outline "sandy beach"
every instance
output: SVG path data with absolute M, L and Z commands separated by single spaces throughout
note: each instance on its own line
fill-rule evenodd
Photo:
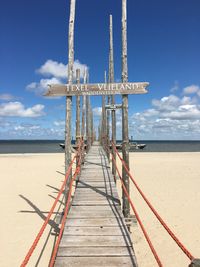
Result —
M 36 154 L 4 155 L 0 155 L 1 169 L 0 206 L 2 211 L 0 233 L 1 237 L 0 242 L 1 251 L 0 266 L 2 267 L 19 266 L 35 237 L 46 216 L 61 185 L 64 175 L 64 154 Z M 130 157 L 131 167 L 131 172 L 134 173 L 135 178 L 152 203 L 172 229 L 194 256 L 200 257 L 200 212 L 200 196 L 199 192 L 200 184 L 200 170 L 199 166 L 200 158 L 200 153 L 131 153 Z M 164 266 L 171 267 L 179 267 L 188 266 L 188 259 L 168 236 L 141 199 L 135 190 L 131 185 L 131 194 L 138 211 L 161 258 Z M 33 255 L 28 266 L 47 266 L 55 239 L 56 224 L 52 220 Z M 140 230 L 139 225 L 136 224 L 132 229 L 133 242 L 139 266 L 144 267 L 150 267 L 157 266 L 147 245 Z M 62 203 L 59 208 L 62 210 Z M 49 232 L 53 229 L 52 233 Z

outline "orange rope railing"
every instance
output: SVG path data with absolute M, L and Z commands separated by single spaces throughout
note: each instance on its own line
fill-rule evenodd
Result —
M 82 140 L 79 145 L 78 151 L 77 151 L 70 164 L 69 167 L 65 176 L 65 179 L 62 185 L 54 202 L 51 209 L 50 210 L 47 217 L 46 218 L 35 239 L 31 246 L 22 263 L 20 266 L 21 267 L 25 267 L 27 264 L 35 249 L 48 223 L 53 213 L 61 195 L 62 195 L 65 190 L 66 185 L 68 180 L 69 179 L 73 164 L 74 164 L 75 160 L 80 152 L 81 144 L 82 146 Z M 78 169 L 77 167 L 74 175 L 78 176 L 77 175 L 77 169 L 80 170 L 80 168 L 78 165 Z M 68 202 L 70 198 L 68 196 Z M 73 180 L 75 179 L 73 175 Z M 81 155 L 79 158 L 80 158 L 81 161 Z M 70 196 L 72 195 L 70 194 L 69 194 Z
M 114 163 L 119 177 L 121 182 L 122 188 L 126 196 L 127 197 L 133 211 L 139 224 L 144 235 L 154 256 L 156 261 L 157 261 L 159 267 L 161 267 L 163 266 L 159 257 L 148 235 L 142 222 L 136 209 L 124 184 L 123 180 L 119 171 L 119 169 L 114 158 L 113 154 L 111 152 L 111 156 Z
M 129 176 L 131 180 L 135 186 L 142 197 L 154 214 L 164 228 L 177 244 L 190 260 L 193 260 L 194 258 L 193 256 L 181 242 L 175 235 L 172 231 L 167 225 L 166 223 L 161 217 L 150 202 L 144 194 L 136 182 L 129 170 L 124 161 L 119 154 L 119 153 L 113 143 L 112 142 L 112 146 L 114 146 L 115 151 L 122 163 L 124 167 L 124 168 Z
M 120 155 L 114 143 L 111 142 L 112 146 L 114 149 L 124 168 L 126 172 L 129 176 L 131 180 L 142 197 L 154 214 L 161 224 L 176 243 L 190 260 L 193 262 L 195 258 L 193 256 L 181 242 L 175 235 L 158 213 L 144 194 L 136 182 L 129 170 L 126 164 Z M 143 225 L 135 208 L 128 192 L 127 191 L 117 165 L 116 161 L 112 153 L 111 154 L 111 156 L 114 163 L 115 164 L 118 175 L 122 184 L 122 187 L 127 198 L 139 223 L 142 230 L 146 239 L 155 258 L 158 264 L 158 266 L 162 266 L 162 264 L 153 246 Z M 110 150 L 111 153 L 111 149 L 107 147 L 106 150 Z
M 55 260 L 58 250 L 59 246 L 62 236 L 64 229 L 65 224 L 69 210 L 71 197 L 72 193 L 72 189 L 73 183 L 80 171 L 81 160 L 81 156 L 79 159 L 78 165 L 70 183 L 69 192 L 67 201 L 64 213 L 61 224 L 61 226 L 58 238 L 55 245 L 52 255 L 51 260 L 49 266 L 49 267 L 53 267 L 54 265 Z

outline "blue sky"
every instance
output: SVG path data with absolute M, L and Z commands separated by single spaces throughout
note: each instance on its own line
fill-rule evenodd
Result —
M 128 59 L 129 81 L 134 82 L 150 81 L 149 91 L 148 95 L 135 95 L 129 96 L 129 133 L 136 139 L 200 139 L 200 35 L 200 18 L 199 14 L 200 4 L 199 0 L 166 1 L 128 0 Z M 0 112 L 0 139 L 62 139 L 64 135 L 65 99 L 47 99 L 41 96 L 49 82 L 67 82 L 67 43 L 69 8 L 69 0 L 57 0 L 11 1 L 1 2 L 0 15 Z M 109 20 L 109 14 L 113 14 L 114 40 L 115 79 L 120 82 L 121 74 L 121 0 L 77 0 L 76 9 L 75 38 L 75 68 L 80 67 L 82 71 L 86 65 L 89 69 L 90 75 L 90 82 L 104 82 L 104 70 L 108 70 Z M 95 125 L 99 124 L 101 97 L 92 97 L 92 103 L 95 114 Z M 121 137 L 121 115 L 119 111 L 117 118 L 118 139 Z M 75 103 L 73 98 L 73 131 L 74 133 L 75 110 Z M 115 99 L 120 103 L 122 98 L 119 96 Z

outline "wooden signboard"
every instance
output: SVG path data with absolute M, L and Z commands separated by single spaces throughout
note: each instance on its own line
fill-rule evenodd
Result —
M 121 95 L 130 94 L 144 94 L 148 92 L 145 88 L 150 84 L 147 82 L 139 82 L 137 83 L 113 83 L 105 84 L 107 83 L 89 84 L 61 84 L 53 85 L 55 84 L 49 85 L 48 92 L 44 95 L 46 96 L 66 96 L 97 95 L 112 95 L 123 94 Z

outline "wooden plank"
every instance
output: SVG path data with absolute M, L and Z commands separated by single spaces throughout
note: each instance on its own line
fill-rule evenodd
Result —
M 57 267 L 90 267 L 88 266 L 97 267 L 103 267 L 101 266 L 110 267 L 120 267 L 124 266 L 128 267 L 132 267 L 136 266 L 134 262 L 129 256 L 125 256 L 121 257 L 122 256 L 116 257 L 117 256 L 113 257 L 114 256 L 110 257 L 58 257 L 54 266 Z
M 134 255 L 133 250 L 128 247 L 68 247 L 66 250 L 66 247 L 60 247 L 58 251 L 58 257 L 80 257 L 93 256 L 91 257 L 100 256 L 107 256 L 105 257 L 112 256 L 130 256 L 131 254 L 132 258 Z
M 85 188 L 81 187 L 83 188 L 78 187 L 77 189 L 76 187 L 76 193 L 79 195 L 83 195 L 87 194 L 94 195 L 96 192 L 96 194 L 100 194 L 104 195 L 106 194 L 110 195 L 112 194 L 117 197 L 118 197 L 117 190 L 115 188 L 111 188 L 105 189 L 104 187 L 99 189 L 92 187 L 94 188 L 83 187 Z
M 85 188 L 79 189 L 81 188 L 76 188 L 77 192 L 76 192 L 75 196 L 79 197 L 80 196 L 88 196 L 88 195 L 96 197 L 97 196 L 103 196 L 105 197 L 110 196 L 114 196 L 118 198 L 119 199 L 118 197 L 117 190 L 113 188 L 109 188 L 107 189 L 103 188 L 102 190 L 98 189 L 88 188 L 83 189 Z
M 123 215 L 120 213 L 116 213 L 118 212 L 114 213 L 113 211 L 106 210 L 108 211 L 102 210 L 103 211 L 98 210 L 94 211 L 95 210 L 91 211 L 89 209 L 84 211 L 81 211 L 77 212 L 77 211 L 72 209 L 69 214 L 68 217 L 69 218 L 99 218 L 103 217 L 101 218 L 107 217 L 105 218 L 120 217 Z
M 89 200 L 95 200 L 93 201 L 98 200 L 98 201 L 101 200 L 105 200 L 106 197 L 107 200 L 116 201 L 114 202 L 119 202 L 119 199 L 117 193 L 116 194 L 114 193 L 109 194 L 103 193 L 105 194 L 93 193 L 89 193 L 87 194 L 79 194 L 78 196 L 78 194 L 74 196 L 74 200 L 76 201 L 78 200 L 82 201 Z
M 107 206 L 107 205 L 111 206 L 109 205 L 114 206 L 119 205 L 120 207 L 120 203 L 119 203 L 112 201 L 104 200 L 106 201 L 101 200 L 97 201 L 99 200 L 92 201 L 88 200 L 89 201 L 83 201 L 85 200 L 81 201 L 80 200 L 78 201 L 73 201 L 72 206 L 95 206 L 99 205 L 100 206 Z
M 89 181 L 84 180 L 81 178 L 80 177 L 79 182 L 77 186 L 78 188 L 85 187 L 85 186 L 88 187 L 94 187 L 94 188 L 96 187 L 103 186 L 104 188 L 108 186 L 112 187 L 116 186 L 115 185 L 114 181 L 108 181 L 96 180 L 92 179 Z
M 94 236 L 101 236 L 99 235 L 106 236 L 111 236 L 109 235 L 115 236 L 122 235 L 126 235 L 129 233 L 123 229 L 124 228 L 116 227 L 72 227 L 66 226 L 65 228 L 64 235 L 71 235 Z
M 98 158 L 102 158 L 102 168 L 97 167 L 93 168 L 86 166 L 82 172 L 76 188 L 75 194 L 73 198 L 71 207 L 67 219 L 55 264 L 56 267 L 67 266 L 80 267 L 87 266 L 107 266 L 105 267 L 114 266 L 136 266 L 136 262 L 129 233 L 126 226 L 121 209 L 119 198 L 115 184 L 109 168 L 105 170 L 109 163 L 104 159 L 105 152 L 99 153 L 99 147 L 94 148 L 93 145 L 88 155 L 92 152 Z M 86 160 L 89 160 L 86 155 Z M 102 171 L 103 167 L 105 171 Z
M 117 247 L 121 247 L 123 243 L 125 245 L 123 246 L 129 247 L 127 246 L 131 247 L 132 245 L 129 238 L 127 238 L 127 236 L 102 236 L 81 236 L 73 235 L 75 236 L 69 235 L 64 235 L 62 238 L 60 245 L 60 247 L 95 247 L 93 246 L 104 247 L 110 246 Z
M 87 218 L 76 220 L 78 219 L 69 218 L 66 222 L 66 226 L 70 226 L 77 227 L 77 226 L 82 227 L 97 226 L 101 227 L 102 226 L 108 226 L 113 227 L 118 226 L 124 226 L 125 228 L 125 223 L 123 219 L 111 218 Z
M 76 211 L 77 213 L 83 211 L 92 211 L 90 212 L 96 211 L 96 210 L 101 212 L 102 211 L 114 211 L 114 212 L 116 211 L 121 212 L 121 208 L 118 206 L 114 207 L 110 206 L 104 207 L 105 206 L 100 206 L 92 207 L 88 208 L 88 206 L 83 206 L 79 207 L 73 207 L 71 210 L 70 208 L 69 215 L 71 211 Z
M 76 197 L 75 197 L 73 201 L 76 203 L 81 202 L 85 202 L 85 203 L 89 202 L 88 203 L 93 201 L 97 203 L 100 202 L 105 203 L 103 202 L 108 202 L 108 204 L 111 203 L 116 203 L 116 204 L 120 203 L 120 200 L 112 196 L 105 198 L 104 196 L 100 197 L 94 197 L 96 198 L 92 197 L 88 196 L 89 197 L 85 196 L 78 196 Z

